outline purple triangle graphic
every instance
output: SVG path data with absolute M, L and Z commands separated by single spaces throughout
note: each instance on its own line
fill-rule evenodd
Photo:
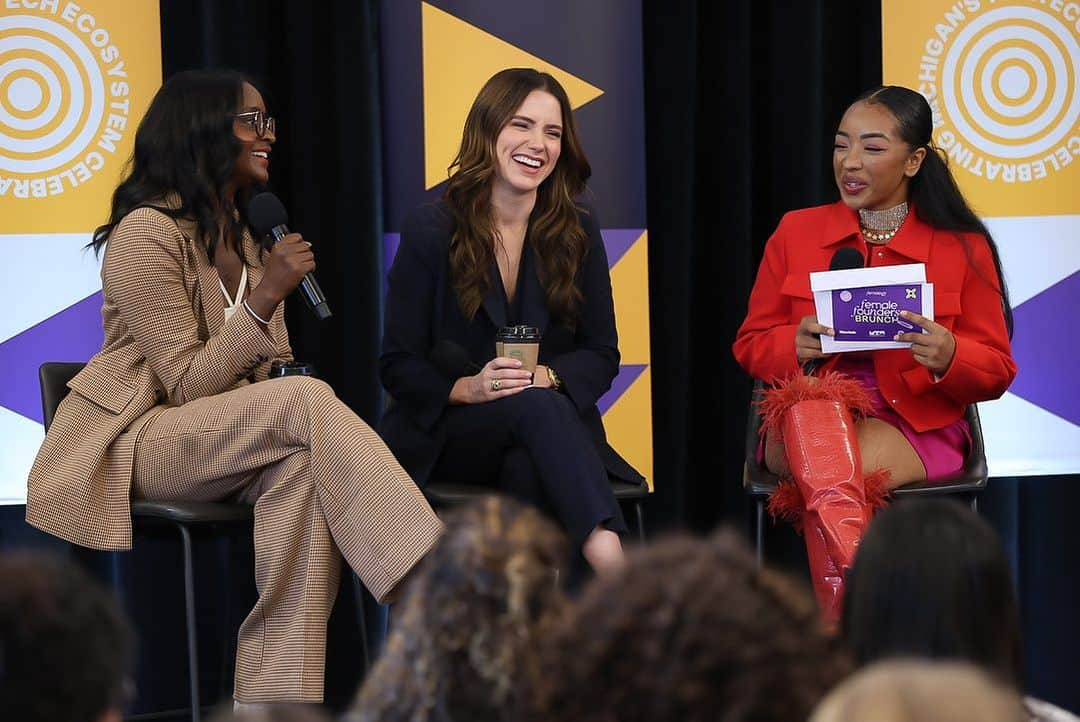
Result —
M 645 364 L 628 364 L 621 365 L 618 373 L 612 383 L 611 388 L 598 400 L 598 407 L 601 414 L 605 414 L 639 377 L 649 365 Z
M 1014 309 L 1015 330 L 1011 351 L 1020 370 L 1009 391 L 1076 425 L 1080 425 L 1080 376 L 1075 371 L 1076 360 L 1080 355 L 1080 329 L 1071 312 L 1080 299 L 1080 272 L 1077 272 L 1045 290 Z
M 384 233 L 383 244 L 383 257 L 384 273 L 388 274 L 400 244 L 400 233 Z
M 38 368 L 44 361 L 86 361 L 101 349 L 104 337 L 101 318 L 102 292 L 97 292 L 5 341 L 0 346 L 0 405 L 37 422 L 42 423 L 42 415 Z
M 602 229 L 601 232 L 608 258 L 609 269 L 613 268 L 622 257 L 644 232 L 644 229 Z

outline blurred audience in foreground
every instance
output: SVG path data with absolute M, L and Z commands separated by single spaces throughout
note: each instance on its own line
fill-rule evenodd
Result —
M 561 532 L 538 512 L 509 499 L 493 496 L 446 514 L 446 535 L 425 559 L 394 618 L 387 647 L 367 677 L 352 712 L 346 717 L 350 722 L 501 721 L 522 720 L 535 673 L 536 650 L 545 622 L 560 610 L 564 602 L 556 580 L 556 565 L 567 556 L 567 543 Z
M 916 499 L 897 502 L 876 515 L 862 541 L 849 577 L 842 624 L 843 634 L 859 666 L 896 657 L 968 661 L 1022 694 L 1024 687 L 1019 612 L 1008 561 L 1000 541 L 989 524 L 969 508 L 949 499 Z M 1077 722 L 1076 716 L 1030 696 L 1024 702 L 1030 720 L 1049 722 Z
M 51 556 L 21 552 L 0 555 L 0 720 L 15 722 L 120 722 L 130 689 L 129 676 L 133 653 L 133 635 L 114 598 L 75 565 Z
M 846 659 L 821 628 L 814 600 L 785 576 L 759 567 L 743 541 L 733 532 L 726 531 L 708 539 L 673 537 L 632 553 L 621 576 L 593 582 L 542 651 L 545 658 L 537 696 L 535 719 L 554 722 L 702 722 L 722 719 L 726 722 L 789 722 L 806 719 L 816 704 L 850 670 Z

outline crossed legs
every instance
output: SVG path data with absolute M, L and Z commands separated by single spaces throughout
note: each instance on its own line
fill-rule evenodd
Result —
M 442 528 L 425 499 L 376 434 L 335 396 L 327 384 L 306 377 L 290 377 L 246 386 L 162 411 L 144 427 L 136 446 L 133 494 L 148 499 L 220 500 L 234 498 L 255 503 L 255 578 L 260 598 L 239 631 L 235 697 L 240 702 L 318 702 L 322 700 L 327 619 L 336 593 L 342 554 L 377 599 L 384 599 L 438 538 Z

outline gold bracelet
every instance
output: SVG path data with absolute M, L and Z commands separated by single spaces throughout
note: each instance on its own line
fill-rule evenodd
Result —
M 562 382 L 555 371 L 551 366 L 545 366 L 548 377 L 554 389 L 558 391 L 562 390 Z

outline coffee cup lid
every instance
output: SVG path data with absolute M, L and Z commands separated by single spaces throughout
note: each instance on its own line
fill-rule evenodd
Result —
M 539 329 L 535 327 L 524 325 L 518 325 L 516 326 L 509 326 L 500 328 L 497 333 L 497 339 L 504 342 L 523 341 L 535 341 L 541 339 L 541 334 Z

